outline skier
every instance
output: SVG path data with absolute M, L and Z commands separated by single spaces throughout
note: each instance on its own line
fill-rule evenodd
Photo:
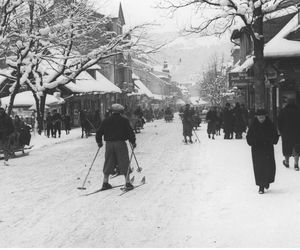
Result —
M 9 154 L 10 156 L 9 147 L 9 136 L 14 132 L 14 128 L 12 119 L 7 115 L 4 109 L 5 108 L 0 107 L 0 149 L 4 150 L 3 151 L 4 157 L 4 165 L 6 166 L 10 165 L 8 164 Z
M 273 145 L 278 143 L 279 136 L 272 121 L 267 117 L 267 112 L 263 109 L 257 109 L 256 116 L 252 124 L 251 124 L 246 137 L 248 145 L 251 146 L 252 157 L 255 179 L 256 185 L 260 186 L 259 187 L 259 193 L 262 194 L 264 193 L 264 189 L 268 189 L 270 184 L 274 182 L 276 168 L 274 156 L 274 149 Z
M 125 175 L 125 189 L 130 190 L 135 187 L 130 183 L 130 163 L 128 153 L 128 149 L 126 143 L 128 139 L 134 149 L 136 146 L 136 140 L 134 131 L 131 127 L 128 119 L 124 117 L 119 114 L 125 109 L 121 104 L 116 103 L 111 106 L 112 115 L 104 120 L 99 128 L 96 133 L 96 141 L 100 149 L 103 145 L 102 138 L 103 135 L 106 142 L 105 151 L 105 160 L 103 169 L 104 177 L 103 181 L 102 190 L 110 189 L 113 187 L 108 183 L 109 175 L 114 174 L 114 171 L 117 165 L 121 175 Z
M 186 104 L 185 108 L 182 115 L 183 130 L 184 142 L 187 143 L 187 137 L 189 137 L 189 142 L 192 143 L 193 143 L 192 138 L 192 134 L 193 126 L 192 121 L 193 117 L 193 113 L 191 109 L 189 104 Z
M 294 158 L 294 169 L 299 172 L 299 166 L 298 161 L 299 163 L 300 145 L 300 110 L 296 105 L 294 99 L 288 99 L 287 105 L 283 108 L 279 114 L 278 121 L 278 128 L 280 133 L 282 137 L 282 150 L 284 158 L 283 163 L 285 167 L 289 168 L 289 159 L 292 155 Z

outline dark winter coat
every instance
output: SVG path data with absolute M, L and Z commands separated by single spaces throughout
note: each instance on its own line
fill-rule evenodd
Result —
M 217 112 L 213 110 L 212 110 L 208 111 L 208 112 L 206 116 L 206 121 L 208 122 L 207 129 L 207 133 L 210 134 L 215 134 L 216 130 L 217 120 L 218 122 Z
M 298 144 L 300 145 L 300 111 L 298 107 L 294 104 L 287 104 L 281 111 L 279 114 L 278 119 L 278 128 L 280 133 L 282 137 L 282 147 L 283 155 L 286 156 L 291 156 L 293 151 L 294 146 Z
M 7 140 L 9 135 L 13 133 L 14 131 L 14 127 L 12 119 L 5 113 L 4 113 L 2 117 L 0 117 L 0 140 Z
M 185 109 L 183 112 L 182 116 L 183 130 L 183 136 L 192 136 L 193 124 L 193 111 L 189 109 Z
M 236 107 L 233 109 L 234 123 L 234 132 L 239 134 L 244 132 L 246 128 L 245 120 L 243 116 L 243 112 L 241 108 L 240 107 Z
M 223 127 L 224 133 L 232 133 L 233 131 L 234 119 L 232 111 L 227 108 L 224 108 L 223 112 L 222 113 L 222 117 Z
M 272 121 L 266 116 L 266 120 L 261 124 L 256 117 L 253 122 L 250 126 L 246 138 L 248 143 L 251 147 L 253 165 L 256 185 L 261 186 L 265 186 L 270 183 L 274 182 L 276 169 L 275 161 L 274 156 L 274 149 L 273 145 L 278 143 L 279 136 L 275 127 Z
M 128 119 L 122 116 L 118 113 L 114 113 L 109 117 L 105 119 L 104 119 L 96 133 L 96 140 L 97 144 L 102 143 L 102 136 L 104 136 L 104 140 L 107 141 L 124 141 L 129 140 L 130 143 L 135 144 L 136 140 L 135 134 L 130 124 Z
M 71 119 L 69 115 L 65 115 L 64 118 L 64 122 L 65 130 L 71 130 Z

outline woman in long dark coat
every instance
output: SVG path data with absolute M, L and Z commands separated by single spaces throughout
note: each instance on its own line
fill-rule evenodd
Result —
M 267 189 L 269 188 L 269 184 L 274 182 L 275 178 L 276 167 L 275 163 L 274 154 L 274 149 L 273 145 L 278 143 L 279 136 L 275 127 L 273 123 L 266 115 L 266 110 L 260 109 L 256 112 L 256 116 L 251 125 L 246 136 L 247 142 L 251 147 L 253 165 L 256 185 L 260 186 L 259 187 L 259 193 L 263 195 L 265 187 Z
M 283 108 L 279 114 L 278 121 L 278 128 L 281 135 L 282 141 L 282 151 L 285 158 L 283 162 L 284 166 L 288 168 L 289 166 L 289 159 L 292 155 L 294 158 L 294 169 L 299 172 L 299 164 L 298 166 L 300 151 L 300 109 L 296 105 L 293 99 L 289 99 L 287 105 Z

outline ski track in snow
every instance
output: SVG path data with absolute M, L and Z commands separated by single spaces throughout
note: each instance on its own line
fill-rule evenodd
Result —
M 264 195 L 259 195 L 255 186 L 250 149 L 245 140 L 223 140 L 222 135 L 213 140 L 207 138 L 205 123 L 196 132 L 201 141 L 186 145 L 182 141 L 182 124 L 177 116 L 174 122 L 166 123 L 162 120 L 146 124 L 144 129 L 137 136 L 136 156 L 143 171 L 139 173 L 134 172 L 136 186 L 144 175 L 146 177 L 146 184 L 122 196 L 119 188 L 85 196 L 101 188 L 102 180 L 102 168 L 104 160 L 104 147 L 100 152 L 85 185 L 87 189 L 83 191 L 76 189 L 81 186 L 97 150 L 94 136 L 82 139 L 75 135 L 68 140 L 49 145 L 41 145 L 32 149 L 29 155 L 10 160 L 11 167 L 0 167 L 1 182 L 0 211 L 0 247 L 169 247 L 300 247 L 300 239 L 298 235 L 300 228 L 300 220 L 297 215 L 300 208 L 300 173 L 282 166 L 281 143 L 276 146 L 277 173 L 275 182 Z M 110 180 L 112 185 L 124 184 L 124 177 L 120 176 Z M 134 157 L 131 164 L 136 169 Z

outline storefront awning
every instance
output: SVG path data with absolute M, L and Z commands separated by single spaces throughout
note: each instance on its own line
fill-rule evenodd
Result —
M 91 93 L 95 92 L 102 93 L 121 93 L 121 90 L 100 73 L 101 72 L 96 71 L 96 79 L 93 78 L 89 73 L 85 72 L 83 72 L 76 78 L 76 82 L 71 82 L 65 85 L 64 86 L 74 93 Z
M 23 106 L 27 106 L 32 107 L 30 106 L 35 105 L 35 100 L 32 92 L 30 91 L 26 91 L 24 92 L 19 93 L 15 96 L 14 103 L 13 107 Z M 50 106 L 53 105 L 62 104 L 65 102 L 63 98 L 56 96 L 48 94 L 47 93 L 46 100 L 46 105 Z M 1 98 L 1 102 L 2 106 L 8 106 L 11 98 L 11 96 L 9 96 Z

